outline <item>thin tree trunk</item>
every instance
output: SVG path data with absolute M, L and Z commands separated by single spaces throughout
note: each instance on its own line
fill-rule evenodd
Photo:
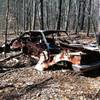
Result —
M 16 29 L 17 35 L 19 32 L 19 2 L 20 1 L 16 0 Z
M 30 0 L 29 5 L 29 29 L 32 30 L 32 19 L 33 15 L 32 17 L 33 9 L 33 0 Z
M 40 23 L 41 21 L 40 28 L 42 30 L 44 30 L 44 21 L 43 14 L 44 16 L 43 12 L 44 14 L 43 9 L 43 0 L 40 0 L 41 6 L 40 11 L 41 9 L 41 19 Z
M 83 0 L 83 6 L 82 17 L 81 26 L 81 30 L 83 30 L 84 25 L 85 13 L 86 4 L 86 0 Z
M 98 9 L 99 9 L 98 20 L 98 31 L 100 34 L 100 0 L 99 0 Z
M 77 35 L 80 25 L 80 17 L 81 5 L 81 0 L 79 0 L 79 6 L 77 19 L 76 31 L 75 32 Z
M 66 28 L 66 33 L 68 30 L 69 23 L 70 19 L 69 21 L 70 17 L 69 19 L 70 15 L 71 5 L 71 0 L 69 0 L 69 6 L 67 19 Z
M 34 29 L 33 28 L 32 24 L 33 12 L 33 0 L 30 0 L 30 18 L 29 16 L 30 22 L 30 30 Z
M 6 15 L 6 24 L 5 37 L 5 44 L 4 53 L 5 58 L 6 56 L 6 49 L 7 39 L 8 27 L 8 23 L 9 11 L 9 0 L 7 0 L 7 4 Z
M 47 27 L 49 30 L 49 14 L 48 16 L 49 11 L 48 2 L 46 5 L 46 15 L 47 13 L 46 18 L 47 16 L 46 21 Z
M 37 10 L 37 1 L 35 1 L 35 5 L 34 14 L 34 20 L 33 25 L 33 29 L 34 31 L 36 26 L 36 22 Z
M 23 0 L 23 30 L 25 30 L 25 0 Z
M 29 28 L 29 14 L 30 14 L 29 10 L 30 4 L 29 6 L 30 0 L 27 0 L 26 5 L 27 3 L 26 12 L 26 30 L 30 29 Z
M 59 0 L 59 15 L 58 16 L 60 17 L 58 17 L 57 30 L 60 30 L 61 22 L 61 12 L 62 4 L 62 0 Z
M 89 4 L 88 15 L 88 27 L 87 32 L 87 36 L 89 36 L 90 28 L 90 22 L 91 10 L 91 0 L 89 0 Z
M 26 19 L 26 30 L 28 30 L 28 24 L 29 20 L 28 19 L 28 8 L 27 6 L 27 10 Z
M 76 24 L 76 23 L 77 19 L 76 21 L 77 16 L 76 12 L 77 12 L 76 8 L 77 9 L 76 1 L 74 1 L 74 17 L 73 15 L 74 18 L 72 28 L 75 32 Z
M 99 53 L 100 51 L 100 0 L 97 0 L 98 13 L 98 32 L 96 34 L 97 41 L 99 49 Z

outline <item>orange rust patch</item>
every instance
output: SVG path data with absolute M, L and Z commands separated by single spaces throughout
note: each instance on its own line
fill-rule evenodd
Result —
M 70 62 L 74 64 L 80 64 L 81 58 L 80 56 L 71 56 L 69 59 Z
M 22 43 L 17 40 L 15 40 L 12 46 L 14 48 L 21 48 L 22 47 Z
M 58 59 L 64 59 L 64 54 L 65 53 L 61 54 L 60 58 Z

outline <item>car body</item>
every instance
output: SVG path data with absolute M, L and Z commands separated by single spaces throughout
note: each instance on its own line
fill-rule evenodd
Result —
M 57 43 L 56 42 L 59 42 L 59 40 L 57 40 L 61 38 L 61 33 L 65 34 L 63 36 L 66 36 L 68 39 L 69 35 L 66 33 L 66 31 L 60 31 L 60 30 L 34 30 L 34 31 L 28 31 L 28 32 L 24 32 L 24 34 L 21 37 L 23 37 L 24 39 L 25 35 L 29 35 L 29 36 L 32 42 L 37 42 L 37 43 L 44 43 L 45 46 L 45 49 L 48 49 L 49 50 L 50 48 L 54 48 L 54 46 L 51 46 L 54 45 L 57 46 Z M 51 45 L 51 44 L 53 44 Z M 67 35 L 67 36 L 66 35 Z
M 58 30 L 59 31 L 53 30 L 44 31 L 42 30 L 35 30 L 31 31 L 27 31 L 21 34 L 20 37 L 19 37 L 16 39 L 14 39 L 18 41 L 13 41 L 13 45 L 10 47 L 13 49 L 17 48 L 21 47 L 19 48 L 24 48 L 26 45 L 26 49 L 30 43 L 30 46 L 29 47 L 33 46 L 33 44 L 36 48 L 37 46 L 37 50 L 38 48 L 40 53 L 41 52 L 45 50 L 47 50 L 51 55 L 51 53 L 55 54 L 60 52 L 61 49 L 59 45 L 59 40 L 61 36 L 60 37 L 60 33 L 64 32 L 63 33 L 65 34 L 65 36 L 68 37 L 68 33 L 67 36 L 66 35 L 66 31 L 60 31 Z M 25 46 L 22 46 L 23 44 Z M 18 43 L 19 41 L 19 45 Z M 33 47 L 31 47 L 33 48 L 35 48 Z M 22 45 L 21 44 L 22 42 Z
M 23 53 L 28 55 L 36 61 L 35 69 L 42 71 L 49 68 L 49 67 L 54 65 L 58 63 L 58 62 L 65 61 L 70 62 L 72 66 L 75 71 L 79 71 L 93 68 L 98 66 L 99 65 L 100 65 L 99 59 L 100 59 L 99 49 L 97 49 L 97 45 L 95 48 L 95 46 L 87 45 L 83 46 L 85 45 L 75 43 L 71 43 L 71 39 L 67 33 L 65 32 L 67 31 L 55 30 L 33 30 L 31 31 L 26 31 L 22 33 L 19 37 L 14 40 L 12 40 L 11 47 L 12 49 L 16 49 L 21 48 L 23 52 Z

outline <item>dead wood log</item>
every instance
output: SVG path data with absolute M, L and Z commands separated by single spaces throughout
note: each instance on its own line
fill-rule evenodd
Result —
M 8 57 L 1 60 L 0 59 L 0 63 L 4 62 L 11 59 L 21 55 L 23 54 L 21 51 L 21 53 Z
M 19 68 L 17 69 L 10 70 L 4 73 L 0 74 L 0 78 L 1 78 L 6 75 L 13 73 L 11 72 L 16 72 L 22 69 Z
M 44 78 L 41 82 L 34 84 L 28 85 L 20 90 L 19 92 L 20 94 L 24 94 L 34 89 L 34 88 L 38 88 L 36 89 L 40 88 L 44 88 L 47 84 L 48 81 L 53 80 L 53 77 L 51 76 L 49 77 L 44 80 Z

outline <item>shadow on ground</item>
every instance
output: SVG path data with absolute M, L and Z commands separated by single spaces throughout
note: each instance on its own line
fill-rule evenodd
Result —
M 100 66 L 99 68 L 91 70 L 92 71 L 85 72 L 82 74 L 86 77 L 90 77 L 92 78 L 99 77 L 100 75 Z

